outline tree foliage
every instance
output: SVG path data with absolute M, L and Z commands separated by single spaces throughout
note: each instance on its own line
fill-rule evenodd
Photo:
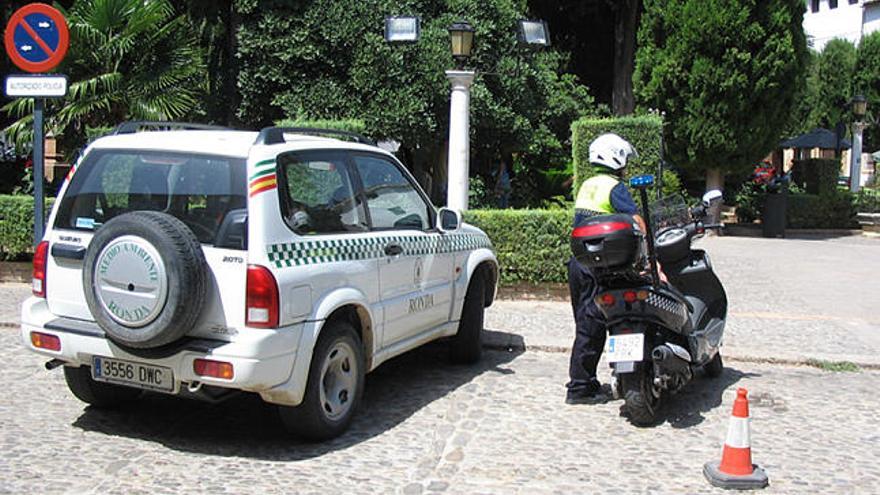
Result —
M 447 28 L 454 20 L 467 19 L 476 29 L 474 53 L 468 64 L 477 70 L 477 78 L 471 90 L 471 172 L 488 174 L 493 161 L 517 152 L 521 166 L 514 181 L 535 181 L 534 170 L 565 167 L 570 157 L 569 126 L 573 119 L 592 110 L 592 98 L 574 76 L 558 74 L 563 59 L 554 51 L 527 52 L 516 45 L 516 21 L 526 16 L 524 1 L 433 0 L 411 1 L 389 0 L 285 2 L 238 0 L 235 5 L 242 22 L 238 33 L 239 87 L 242 96 L 239 117 L 247 125 L 257 127 L 282 119 L 361 119 L 371 137 L 400 140 L 403 152 L 421 180 L 432 175 L 436 193 L 445 177 L 440 167 L 448 131 L 449 83 L 443 71 L 453 68 Z M 383 17 L 403 13 L 421 16 L 421 39 L 416 44 L 394 45 L 384 42 L 382 28 Z
M 816 127 L 822 127 L 833 130 L 838 123 L 849 121 L 851 117 L 850 101 L 854 84 L 853 78 L 857 54 L 855 45 L 846 39 L 833 39 L 825 45 L 823 51 L 814 57 L 807 79 L 807 91 L 804 99 L 809 109 L 809 113 L 805 121 L 810 126 L 801 130 L 806 131 Z
M 855 75 L 856 85 L 855 92 L 861 92 L 868 100 L 868 120 L 870 124 L 864 130 L 864 150 L 869 151 L 875 151 L 880 149 L 880 31 L 876 31 L 862 38 L 858 48 Z
M 774 148 L 788 119 L 790 110 L 803 84 L 803 73 L 808 54 L 802 24 L 805 5 L 802 0 L 646 0 L 639 37 L 635 82 L 637 97 L 642 105 L 665 111 L 668 122 L 664 134 L 668 157 L 676 164 L 695 170 L 711 170 L 732 171 L 750 166 Z
M 78 0 L 65 15 L 71 32 L 70 50 L 58 72 L 68 75 L 70 82 L 68 94 L 64 99 L 50 100 L 47 110 L 47 127 L 74 147 L 81 146 L 90 132 L 110 127 L 129 119 L 156 120 L 174 119 L 186 114 L 196 107 L 203 86 L 201 78 L 205 68 L 198 41 L 185 16 L 176 16 L 171 3 L 166 0 Z M 32 139 L 32 117 L 33 99 L 18 99 L 4 106 L 4 111 L 19 118 L 6 129 L 20 146 L 26 146 Z

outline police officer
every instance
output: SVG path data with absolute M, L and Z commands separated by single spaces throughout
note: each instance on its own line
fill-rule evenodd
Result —
M 604 347 L 606 336 L 605 320 L 594 301 L 599 289 L 596 279 L 591 272 L 572 257 L 568 263 L 570 295 L 576 326 L 576 334 L 571 354 L 566 404 L 594 404 L 606 402 L 610 397 L 610 388 L 599 383 L 596 376 L 597 366 Z M 642 230 L 646 232 L 644 220 L 637 213 L 638 209 L 632 196 L 621 179 L 629 159 L 637 157 L 637 152 L 631 144 L 616 134 L 608 133 L 597 137 L 589 146 L 589 160 L 596 173 L 581 185 L 575 204 L 574 227 L 578 226 L 585 220 L 593 216 L 616 213 L 630 214 Z

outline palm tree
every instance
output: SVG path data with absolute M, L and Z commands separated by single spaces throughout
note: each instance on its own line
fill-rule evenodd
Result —
M 50 131 L 64 136 L 64 143 L 74 149 L 84 144 L 87 139 L 125 120 L 167 120 L 179 118 L 194 111 L 199 103 L 199 96 L 203 92 L 205 66 L 196 31 L 185 16 L 176 16 L 171 3 L 166 0 L 78 0 L 66 14 L 71 34 L 70 49 L 60 72 L 67 74 L 72 82 L 66 98 L 48 101 L 47 122 Z M 16 99 L 1 109 L 19 119 L 5 130 L 21 148 L 32 140 L 32 121 L 33 99 Z

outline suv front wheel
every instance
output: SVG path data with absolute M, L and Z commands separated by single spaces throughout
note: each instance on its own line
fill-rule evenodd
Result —
M 338 436 L 347 429 L 353 417 L 361 398 L 364 385 L 365 365 L 364 351 L 357 333 L 350 322 L 339 319 L 328 321 L 322 330 L 313 352 L 305 394 L 302 404 L 294 407 L 278 406 L 281 419 L 286 429 L 295 436 L 314 441 L 326 440 Z
M 466 364 L 472 364 L 478 362 L 482 354 L 482 337 L 484 322 L 485 298 L 485 278 L 479 269 L 474 274 L 466 293 L 457 335 L 451 338 L 449 345 L 450 359 L 453 363 Z

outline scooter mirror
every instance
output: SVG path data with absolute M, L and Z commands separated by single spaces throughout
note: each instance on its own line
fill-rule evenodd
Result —
M 709 207 L 722 199 L 722 191 L 715 189 L 717 190 L 711 190 L 705 193 L 702 199 L 703 206 Z

